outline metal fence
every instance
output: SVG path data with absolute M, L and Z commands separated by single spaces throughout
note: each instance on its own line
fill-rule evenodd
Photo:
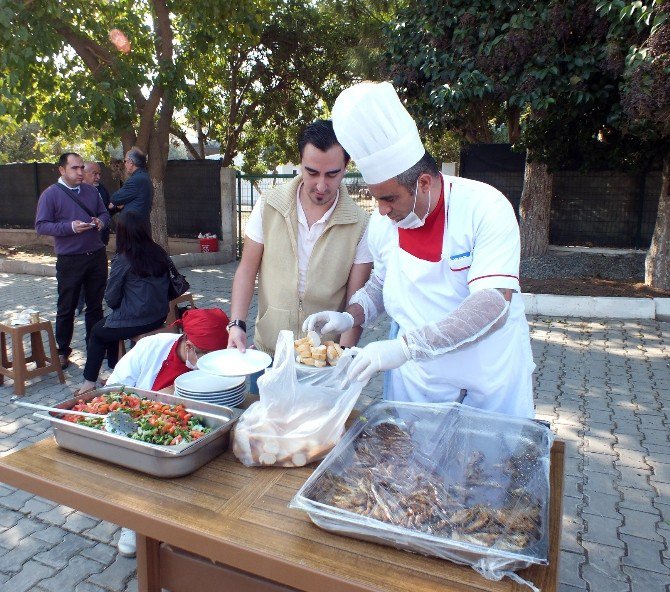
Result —
M 238 249 L 238 257 L 240 257 L 244 240 L 246 224 L 251 212 L 261 195 L 277 186 L 287 182 L 296 176 L 295 174 L 282 174 L 248 175 L 237 173 L 237 212 L 238 218 L 237 223 L 238 235 L 237 239 Z M 371 213 L 376 206 L 376 202 L 371 196 L 361 175 L 356 173 L 346 174 L 343 181 L 351 197 L 365 210 Z
M 193 161 L 188 160 L 170 160 L 167 164 L 164 186 L 168 236 L 194 238 L 200 233 L 213 233 L 222 239 L 220 162 L 210 160 Z M 19 163 L 0 166 L 0 186 L 4 189 L 0 196 L 0 228 L 30 228 L 34 226 L 36 206 L 40 195 L 47 187 L 56 182 L 59 176 L 58 167 L 51 163 Z M 121 186 L 109 167 L 101 165 L 102 183 L 111 194 Z

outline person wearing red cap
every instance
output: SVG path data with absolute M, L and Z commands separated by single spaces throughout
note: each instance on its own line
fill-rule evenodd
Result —
M 192 309 L 185 312 L 182 318 L 173 324 L 182 328 L 183 334 L 160 333 L 143 338 L 124 356 L 120 359 L 107 381 L 107 385 L 118 384 L 152 390 L 160 390 L 172 385 L 178 376 L 197 367 L 197 358 L 205 353 L 226 348 L 228 343 L 227 325 L 229 321 L 228 316 L 219 308 L 211 309 Z
M 185 311 L 181 319 L 172 324 L 181 327 L 183 334 L 161 333 L 142 338 L 130 351 L 119 360 L 112 374 L 107 381 L 107 385 L 120 384 L 144 389 L 159 390 L 172 385 L 178 376 L 196 368 L 198 358 L 205 353 L 226 348 L 228 341 L 227 325 L 229 320 L 226 314 L 218 308 L 211 309 L 193 309 Z M 136 534 L 132 529 L 122 528 L 117 547 L 120 555 L 133 558 L 136 553 Z

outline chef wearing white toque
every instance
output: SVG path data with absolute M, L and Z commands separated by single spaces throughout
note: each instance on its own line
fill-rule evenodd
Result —
M 361 350 L 347 372 L 350 380 L 368 381 L 377 371 L 391 371 L 385 399 L 420 402 L 446 402 L 460 400 L 465 391 L 464 404 L 487 410 L 523 417 L 533 417 L 532 374 L 534 369 L 528 329 L 519 284 L 520 238 L 514 211 L 504 195 L 492 187 L 476 181 L 441 174 L 433 158 L 424 149 L 414 121 L 403 106 L 391 84 L 366 82 L 350 87 L 339 95 L 331 112 L 336 137 L 356 163 L 378 205 L 369 225 L 368 240 L 375 267 L 368 283 L 353 295 L 345 312 L 325 311 L 308 316 L 303 330 L 341 333 L 356 325 L 370 326 L 385 310 L 400 327 L 397 338 L 371 343 Z

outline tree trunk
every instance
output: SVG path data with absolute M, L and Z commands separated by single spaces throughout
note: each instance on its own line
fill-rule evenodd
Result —
M 551 202 L 553 194 L 553 176 L 548 170 L 547 165 L 535 162 L 529 162 L 529 153 L 526 162 L 523 189 L 519 208 L 520 218 L 521 252 L 522 256 L 542 255 L 546 252 L 549 242 L 549 228 L 551 208 Z
M 665 154 L 663 164 L 662 183 L 657 215 L 652 241 L 645 260 L 645 283 L 655 288 L 666 290 L 670 290 L 670 151 Z
M 171 101 L 171 94 L 167 90 L 162 98 L 160 111 L 157 123 L 151 134 L 148 151 L 148 168 L 152 181 L 154 192 L 153 205 L 151 215 L 152 237 L 156 242 L 168 250 L 167 222 L 164 189 L 164 181 L 168 158 L 170 125 L 172 120 L 174 108 Z

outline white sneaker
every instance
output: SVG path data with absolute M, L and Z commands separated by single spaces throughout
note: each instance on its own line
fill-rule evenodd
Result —
M 117 547 L 119 554 L 125 557 L 135 557 L 136 553 L 136 533 L 130 529 L 122 528 L 120 536 L 117 545 Z

